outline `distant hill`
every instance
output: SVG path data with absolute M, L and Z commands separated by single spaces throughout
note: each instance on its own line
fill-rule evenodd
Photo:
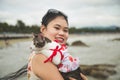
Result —
M 102 26 L 95 26 L 91 27 L 85 27 L 79 28 L 71 27 L 70 29 L 70 33 L 89 33 L 87 32 L 92 33 L 99 33 L 103 32 L 108 33 L 106 32 L 111 32 L 115 33 L 116 32 L 120 32 L 120 27 L 118 26 L 106 26 L 108 27 Z

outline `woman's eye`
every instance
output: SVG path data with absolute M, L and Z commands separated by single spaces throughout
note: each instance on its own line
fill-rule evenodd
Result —
M 68 32 L 68 30 L 64 30 L 64 32 Z
M 61 29 L 58 27 L 57 27 L 53 27 L 57 30 Z

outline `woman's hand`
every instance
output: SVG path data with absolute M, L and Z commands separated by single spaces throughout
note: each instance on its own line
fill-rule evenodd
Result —
M 83 80 L 88 80 L 86 76 L 81 73 L 80 74 Z
M 86 76 L 81 73 L 80 72 L 80 76 L 81 76 L 83 80 L 88 80 Z M 69 77 L 70 80 L 77 80 L 71 77 Z

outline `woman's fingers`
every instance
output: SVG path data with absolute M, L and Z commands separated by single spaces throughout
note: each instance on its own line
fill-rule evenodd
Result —
M 80 74 L 83 80 L 88 80 L 86 76 L 81 73 Z M 71 77 L 68 78 L 71 80 L 77 80 Z
M 83 80 L 88 80 L 86 76 L 81 73 L 80 74 Z
M 77 80 L 71 77 L 68 78 L 71 80 Z

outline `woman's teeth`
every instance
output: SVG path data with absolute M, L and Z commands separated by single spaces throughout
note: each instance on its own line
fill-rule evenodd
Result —
M 58 42 L 63 42 L 65 40 L 62 38 L 57 38 L 56 40 L 60 41 Z

